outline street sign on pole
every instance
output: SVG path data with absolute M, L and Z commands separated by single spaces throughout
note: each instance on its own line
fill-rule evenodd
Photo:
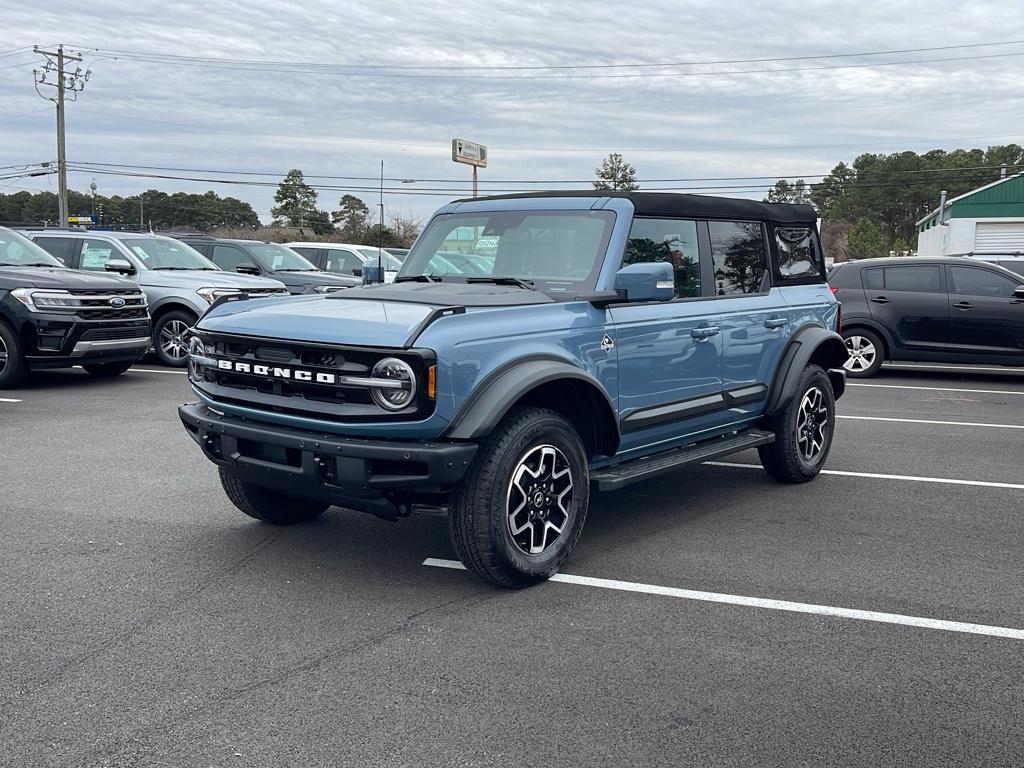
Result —
M 467 164 L 477 167 L 487 167 L 487 147 L 483 145 L 460 139 L 453 139 L 452 144 L 452 159 L 454 162 Z

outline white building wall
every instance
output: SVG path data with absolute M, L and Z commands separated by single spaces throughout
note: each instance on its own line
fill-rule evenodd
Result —
M 938 257 L 971 252 L 974 247 L 974 243 L 976 220 L 959 218 L 949 220 L 943 225 L 932 227 L 919 234 L 917 255 L 923 257 Z

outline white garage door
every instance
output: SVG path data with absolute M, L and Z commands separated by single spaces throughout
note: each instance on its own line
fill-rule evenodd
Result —
M 1024 252 L 1024 221 L 1018 221 L 1004 222 L 978 222 L 976 226 L 974 251 L 978 253 L 1013 253 L 1019 251 Z

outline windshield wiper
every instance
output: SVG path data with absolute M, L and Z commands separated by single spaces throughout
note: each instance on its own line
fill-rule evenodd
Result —
M 1 262 L 0 266 L 7 267 L 59 267 L 64 265 L 45 262 L 19 263 L 13 263 Z
M 193 267 L 171 266 L 163 266 L 161 267 L 151 267 L 150 269 L 162 271 L 222 271 L 218 269 L 207 267 Z
M 536 290 L 533 281 L 510 276 L 471 276 L 465 278 L 465 283 L 491 283 L 497 285 L 511 285 L 530 290 Z
M 318 271 L 314 269 L 302 268 L 280 268 L 274 271 L 279 272 L 295 272 Z
M 397 276 L 394 281 L 396 283 L 409 281 L 433 283 L 441 282 L 441 276 L 426 274 L 416 274 L 418 275 Z

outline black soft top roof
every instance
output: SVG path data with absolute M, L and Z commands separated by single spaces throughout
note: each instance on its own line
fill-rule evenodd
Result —
M 632 202 L 638 216 L 657 216 L 736 220 L 764 220 L 781 224 L 814 226 L 817 221 L 817 213 L 811 205 L 775 203 L 765 203 L 752 200 L 677 193 L 632 191 L 628 192 L 593 190 L 578 190 L 574 191 L 551 191 L 461 199 L 456 202 L 475 202 L 490 200 L 565 197 L 588 197 L 597 199 L 603 197 L 624 198 Z

